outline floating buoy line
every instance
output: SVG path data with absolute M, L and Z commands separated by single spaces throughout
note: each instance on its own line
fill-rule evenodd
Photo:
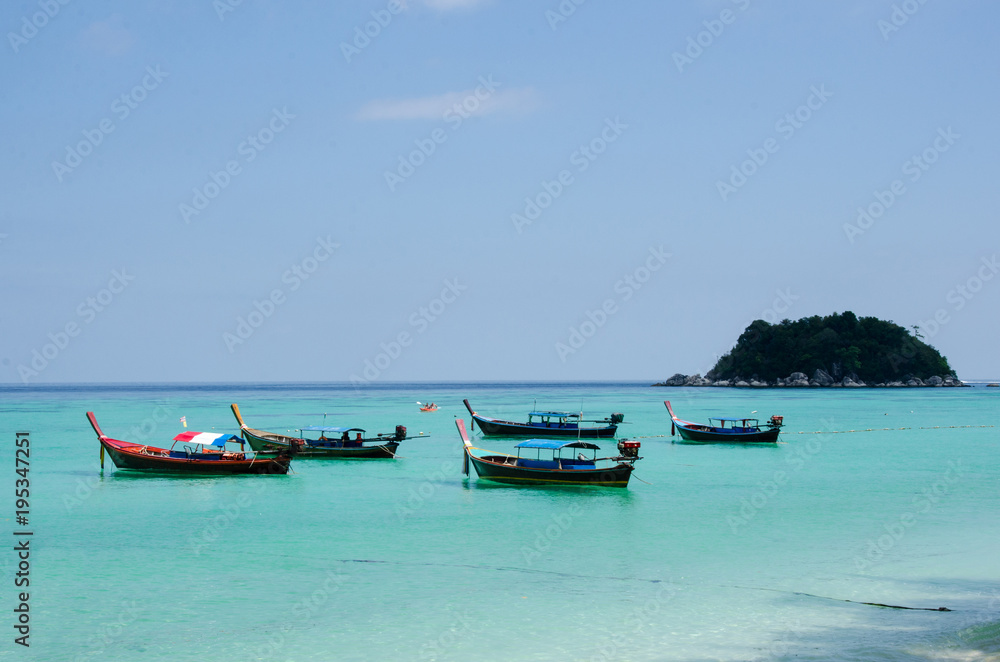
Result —
M 798 431 L 797 433 L 787 432 L 781 434 L 838 434 L 879 431 L 916 430 L 951 429 L 974 428 L 993 428 L 997 426 L 993 425 L 953 425 L 951 426 L 932 426 L 910 427 L 888 428 L 873 428 L 852 430 L 832 431 Z M 649 435 L 630 437 L 636 439 L 663 438 L 669 437 L 672 435 L 663 434 L 658 435 Z
M 932 426 L 910 427 L 888 428 L 874 428 L 853 430 L 835 431 L 800 431 L 796 434 L 839 434 L 861 432 L 884 431 L 909 430 L 955 429 L 966 428 L 994 428 L 994 425 L 953 425 L 951 426 Z

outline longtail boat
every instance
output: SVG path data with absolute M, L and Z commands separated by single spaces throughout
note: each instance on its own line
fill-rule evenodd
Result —
M 331 426 L 309 426 L 298 429 L 300 433 L 319 433 L 317 439 L 311 439 L 304 436 L 292 436 L 249 428 L 243 420 L 238 405 L 234 403 L 231 408 L 240 426 L 241 433 L 252 449 L 259 451 L 292 450 L 297 458 L 322 458 L 373 459 L 394 458 L 400 442 L 407 439 L 405 426 L 397 425 L 393 433 L 378 434 L 374 437 L 365 437 L 366 431 L 362 428 Z
M 759 423 L 759 419 L 744 417 L 720 417 L 710 418 L 707 426 L 680 419 L 675 415 L 669 401 L 664 402 L 672 420 L 671 433 L 673 437 L 676 428 L 683 440 L 692 442 L 711 443 L 773 443 L 777 441 L 783 422 L 783 416 L 772 416 L 763 429 Z
M 584 421 L 579 413 L 544 411 L 533 411 L 528 414 L 528 421 L 524 423 L 507 421 L 483 416 L 473 410 L 468 399 L 462 400 L 472 417 L 471 428 L 477 423 L 483 435 L 503 437 L 571 437 L 579 439 L 584 438 L 611 438 L 615 436 L 618 424 L 622 423 L 624 415 L 620 413 L 612 413 L 608 419 L 592 421 Z M 585 427 L 580 424 L 585 422 L 601 423 L 606 424 L 598 427 Z
M 97 422 L 93 412 L 87 412 L 87 417 L 99 439 L 101 446 L 101 469 L 104 464 L 105 449 L 117 468 L 160 473 L 219 474 L 287 474 L 292 455 L 286 453 L 271 454 L 242 452 L 242 442 L 238 436 L 213 433 L 185 432 L 174 437 L 174 444 L 168 449 L 113 439 L 104 434 Z M 231 452 L 225 449 L 229 442 L 241 443 L 241 452 Z
M 596 457 L 599 446 L 590 442 L 555 439 L 531 439 L 520 442 L 514 447 L 519 451 L 516 456 L 505 454 L 474 455 L 472 450 L 478 450 L 471 444 L 463 419 L 456 419 L 456 425 L 464 445 L 463 473 L 468 476 L 470 472 L 469 465 L 473 465 L 479 478 L 506 484 L 546 484 L 627 487 L 635 462 L 640 459 L 639 454 L 640 442 L 624 440 L 618 442 L 619 456 L 600 458 Z M 592 451 L 591 458 L 582 452 L 574 457 L 562 457 L 562 449 L 576 449 Z M 535 450 L 536 458 L 520 457 L 523 450 Z M 543 450 L 550 454 L 544 460 L 541 456 Z

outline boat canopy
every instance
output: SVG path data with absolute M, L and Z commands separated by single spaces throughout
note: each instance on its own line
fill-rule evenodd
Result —
M 561 417 L 580 417 L 579 413 L 562 412 L 546 411 L 536 411 L 534 412 L 530 412 L 528 416 L 538 416 Z
M 759 420 L 754 417 L 734 417 L 716 416 L 711 419 L 714 420 L 730 422 L 740 422 L 754 420 Z
M 224 447 L 227 442 L 241 442 L 238 436 L 230 434 L 222 434 L 190 431 L 184 432 L 174 437 L 174 441 L 179 442 L 198 444 L 204 446 L 211 446 Z
M 299 429 L 303 432 L 331 432 L 335 433 L 352 432 L 363 432 L 366 430 L 359 428 L 338 427 L 326 426 L 309 426 Z
M 592 450 L 599 450 L 600 446 L 588 442 L 578 441 L 570 441 L 555 439 L 529 439 L 516 444 L 515 448 L 528 448 L 556 450 L 567 447 L 574 448 L 580 448 Z

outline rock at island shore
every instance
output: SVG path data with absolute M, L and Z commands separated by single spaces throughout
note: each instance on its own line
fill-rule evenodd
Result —
M 812 379 L 816 382 L 821 386 L 829 386 L 833 384 L 834 380 L 831 375 L 822 369 L 817 369 L 814 373 Z
M 715 379 L 711 377 L 704 377 L 700 374 L 688 375 L 677 373 L 665 381 L 653 386 L 718 387 L 762 388 L 767 387 L 830 387 L 834 388 L 885 387 L 953 387 L 968 386 L 953 373 L 943 377 L 935 375 L 924 380 L 914 376 L 905 381 L 884 381 L 865 383 L 854 372 L 840 380 L 835 380 L 826 370 L 816 369 L 811 379 L 804 372 L 793 372 L 788 378 L 777 378 L 772 382 L 760 378 L 755 373 L 749 380 L 738 377 L 730 379 Z

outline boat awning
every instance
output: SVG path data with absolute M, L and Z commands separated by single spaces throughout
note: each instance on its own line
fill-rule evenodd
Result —
M 581 415 L 578 413 L 563 412 L 545 411 L 537 411 L 533 412 L 529 412 L 529 416 L 538 416 L 571 417 L 578 417 Z
M 220 435 L 216 433 L 196 432 L 195 431 L 184 432 L 174 437 L 174 441 L 180 442 L 197 444 L 205 446 L 213 446 L 224 447 L 227 442 L 232 441 L 239 442 L 240 438 L 236 435 L 226 434 Z
M 300 429 L 300 431 L 305 432 L 331 432 L 335 433 L 352 432 L 364 432 L 364 430 L 359 428 L 338 427 L 328 426 L 308 426 Z
M 600 447 L 592 443 L 580 441 L 570 441 L 555 439 L 529 439 L 516 444 L 515 448 L 531 448 L 556 450 L 567 447 L 574 448 L 580 448 L 592 450 L 598 450 Z
M 751 420 L 759 420 L 754 417 L 733 417 L 719 416 L 715 416 L 712 420 L 724 421 L 731 422 L 739 422 Z

